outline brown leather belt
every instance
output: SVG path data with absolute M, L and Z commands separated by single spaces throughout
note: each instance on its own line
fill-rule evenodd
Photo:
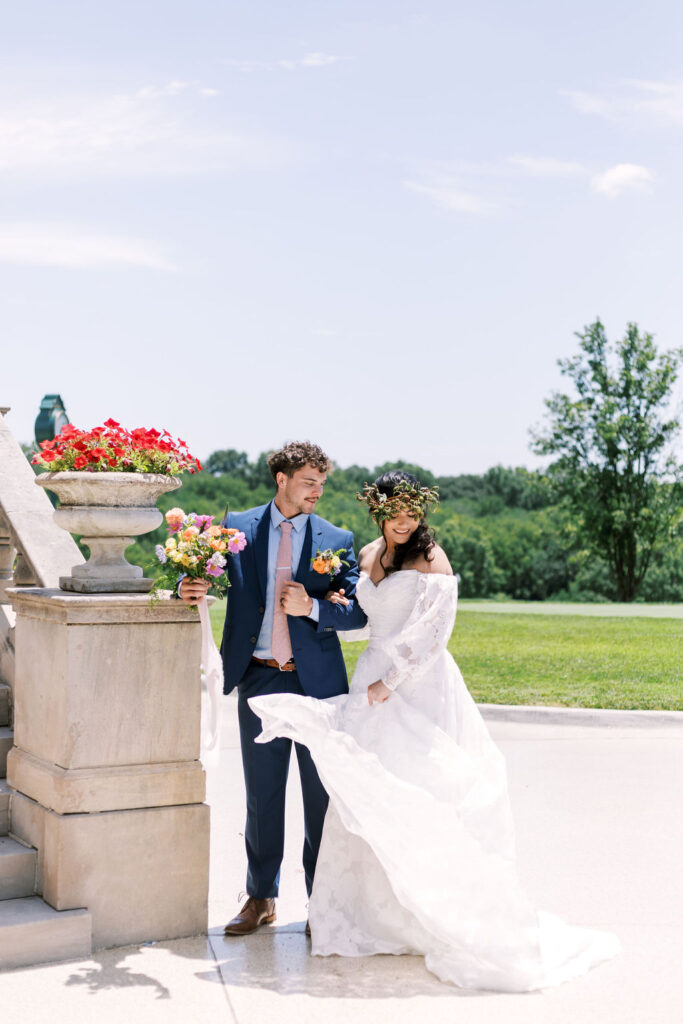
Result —
M 276 659 L 271 658 L 269 659 L 263 659 L 253 656 L 252 657 L 252 661 L 262 666 L 279 669 L 281 671 L 287 672 L 296 671 L 296 666 L 293 659 L 281 666 Z

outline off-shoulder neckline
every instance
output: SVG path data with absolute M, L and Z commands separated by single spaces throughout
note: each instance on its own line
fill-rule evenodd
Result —
M 428 578 L 442 577 L 445 579 L 455 578 L 452 574 L 424 572 L 418 569 L 401 569 L 384 577 L 376 583 L 372 579 L 369 573 L 365 570 L 360 569 L 360 574 L 366 577 L 375 589 L 378 589 L 381 584 L 389 579 L 396 577 L 404 573 L 416 573 L 421 576 Z

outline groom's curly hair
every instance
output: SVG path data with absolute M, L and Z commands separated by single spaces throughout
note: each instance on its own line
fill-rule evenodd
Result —
M 273 452 L 268 456 L 267 463 L 274 480 L 277 480 L 277 472 L 283 472 L 290 477 L 305 465 L 310 465 L 321 472 L 327 473 L 331 468 L 331 461 L 319 446 L 307 441 L 301 442 L 290 442 L 278 451 Z

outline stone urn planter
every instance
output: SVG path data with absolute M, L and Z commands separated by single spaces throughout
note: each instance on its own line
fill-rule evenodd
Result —
M 130 564 L 125 557 L 125 551 L 135 538 L 151 531 L 161 524 L 163 517 L 156 504 L 160 494 L 180 488 L 182 482 L 175 476 L 142 473 L 65 471 L 41 474 L 35 478 L 36 484 L 54 492 L 60 501 L 54 513 L 55 522 L 66 531 L 80 535 L 82 541 L 89 549 L 91 557 L 84 563 L 73 567 L 71 576 L 59 577 L 61 590 L 82 593 L 148 593 L 153 585 L 153 580 L 144 578 L 141 567 Z

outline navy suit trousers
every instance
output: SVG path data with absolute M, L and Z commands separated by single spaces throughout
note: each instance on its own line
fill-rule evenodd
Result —
M 262 730 L 260 718 L 252 712 L 247 703 L 248 698 L 276 693 L 304 694 L 296 672 L 284 672 L 251 662 L 238 687 L 238 713 L 247 804 L 245 839 L 248 863 L 246 888 L 249 895 L 261 899 L 277 897 L 284 846 L 285 822 L 285 797 L 292 743 L 288 738 L 277 738 L 265 744 L 253 742 Z M 295 744 L 302 790 L 305 830 L 303 862 L 307 892 L 311 894 L 316 864 L 328 799 L 308 749 L 300 744 Z

